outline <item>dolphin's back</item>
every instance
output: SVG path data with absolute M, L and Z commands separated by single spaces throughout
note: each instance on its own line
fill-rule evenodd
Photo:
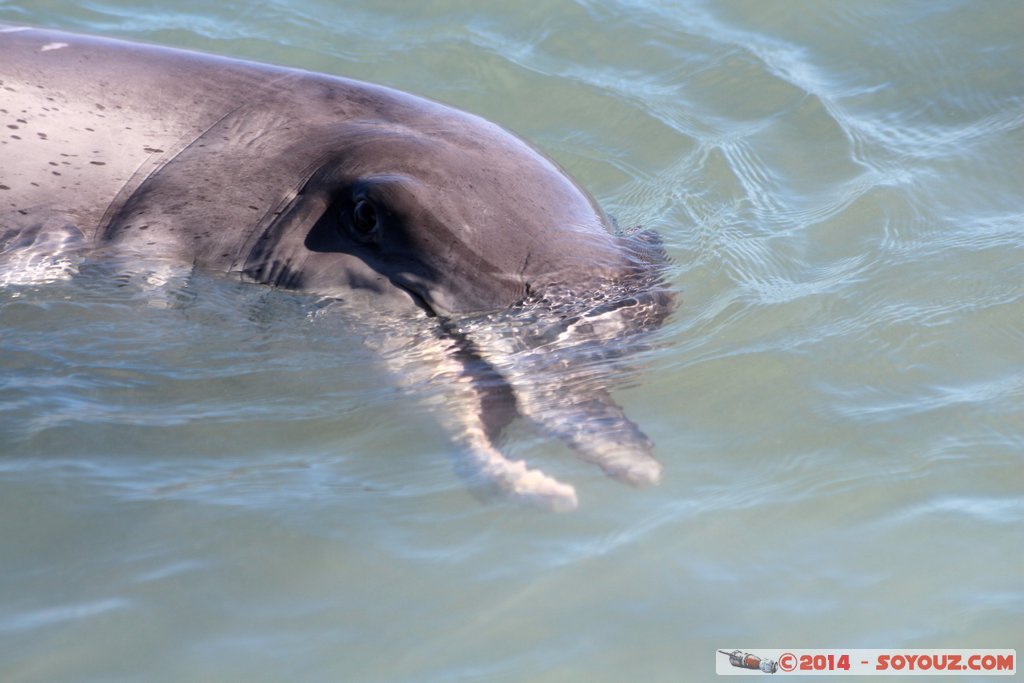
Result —
M 59 222 L 75 226 L 91 240 L 116 198 L 129 196 L 138 184 L 238 105 L 239 93 L 252 93 L 273 78 L 272 71 L 232 60 L 45 30 L 0 27 L 0 222 L 5 229 Z

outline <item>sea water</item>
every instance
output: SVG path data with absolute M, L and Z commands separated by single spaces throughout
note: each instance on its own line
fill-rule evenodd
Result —
M 653 439 L 666 472 L 661 486 L 640 490 L 617 484 L 533 430 L 514 428 L 507 449 L 576 486 L 581 506 L 572 513 L 548 513 L 474 492 L 458 474 L 458 450 L 429 407 L 429 388 L 413 391 L 376 359 L 368 331 L 311 298 L 200 274 L 162 284 L 127 282 L 103 264 L 85 264 L 75 277 L 0 288 L 0 681 L 712 681 L 717 648 L 1013 648 L 1024 644 L 1024 24 L 1022 3 L 508 1 L 404 2 L 24 0 L 0 2 L 0 22 L 45 26 L 208 51 L 385 83 L 481 114 L 532 140 L 586 186 L 620 225 L 657 229 L 674 261 L 669 277 L 680 303 L 627 382 L 609 381 L 616 399 Z

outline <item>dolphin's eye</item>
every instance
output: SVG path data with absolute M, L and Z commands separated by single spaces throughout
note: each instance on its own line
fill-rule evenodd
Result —
M 357 202 L 352 212 L 352 224 L 357 233 L 363 236 L 368 236 L 378 227 L 378 213 L 374 205 L 368 200 L 362 199 Z

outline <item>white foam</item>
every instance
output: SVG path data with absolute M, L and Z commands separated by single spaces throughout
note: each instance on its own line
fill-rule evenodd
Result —
M 45 232 L 29 237 L 18 243 L 0 250 L 0 287 L 24 285 L 38 285 L 69 280 L 77 274 L 80 258 L 77 248 L 80 243 L 80 233 L 72 229 L 62 229 Z
M 27 250 L 4 258 L 0 274 L 0 287 L 13 286 L 38 285 L 70 280 L 78 271 L 78 265 L 76 261 L 63 256 L 34 253 Z

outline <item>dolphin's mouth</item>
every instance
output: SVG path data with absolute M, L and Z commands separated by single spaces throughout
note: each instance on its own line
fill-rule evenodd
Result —
M 401 282 L 397 282 L 393 278 L 392 282 L 396 287 L 406 293 L 410 298 L 415 306 L 423 311 L 429 317 L 444 317 L 431 304 L 427 296 L 421 293 L 414 287 Z
M 461 307 L 455 297 L 450 296 L 444 286 L 432 277 L 421 275 L 414 272 L 402 271 L 388 275 L 391 284 L 408 295 L 416 306 L 425 312 L 428 316 L 445 319 L 458 318 L 471 312 L 475 309 Z M 483 306 L 480 310 L 492 310 L 493 307 Z

